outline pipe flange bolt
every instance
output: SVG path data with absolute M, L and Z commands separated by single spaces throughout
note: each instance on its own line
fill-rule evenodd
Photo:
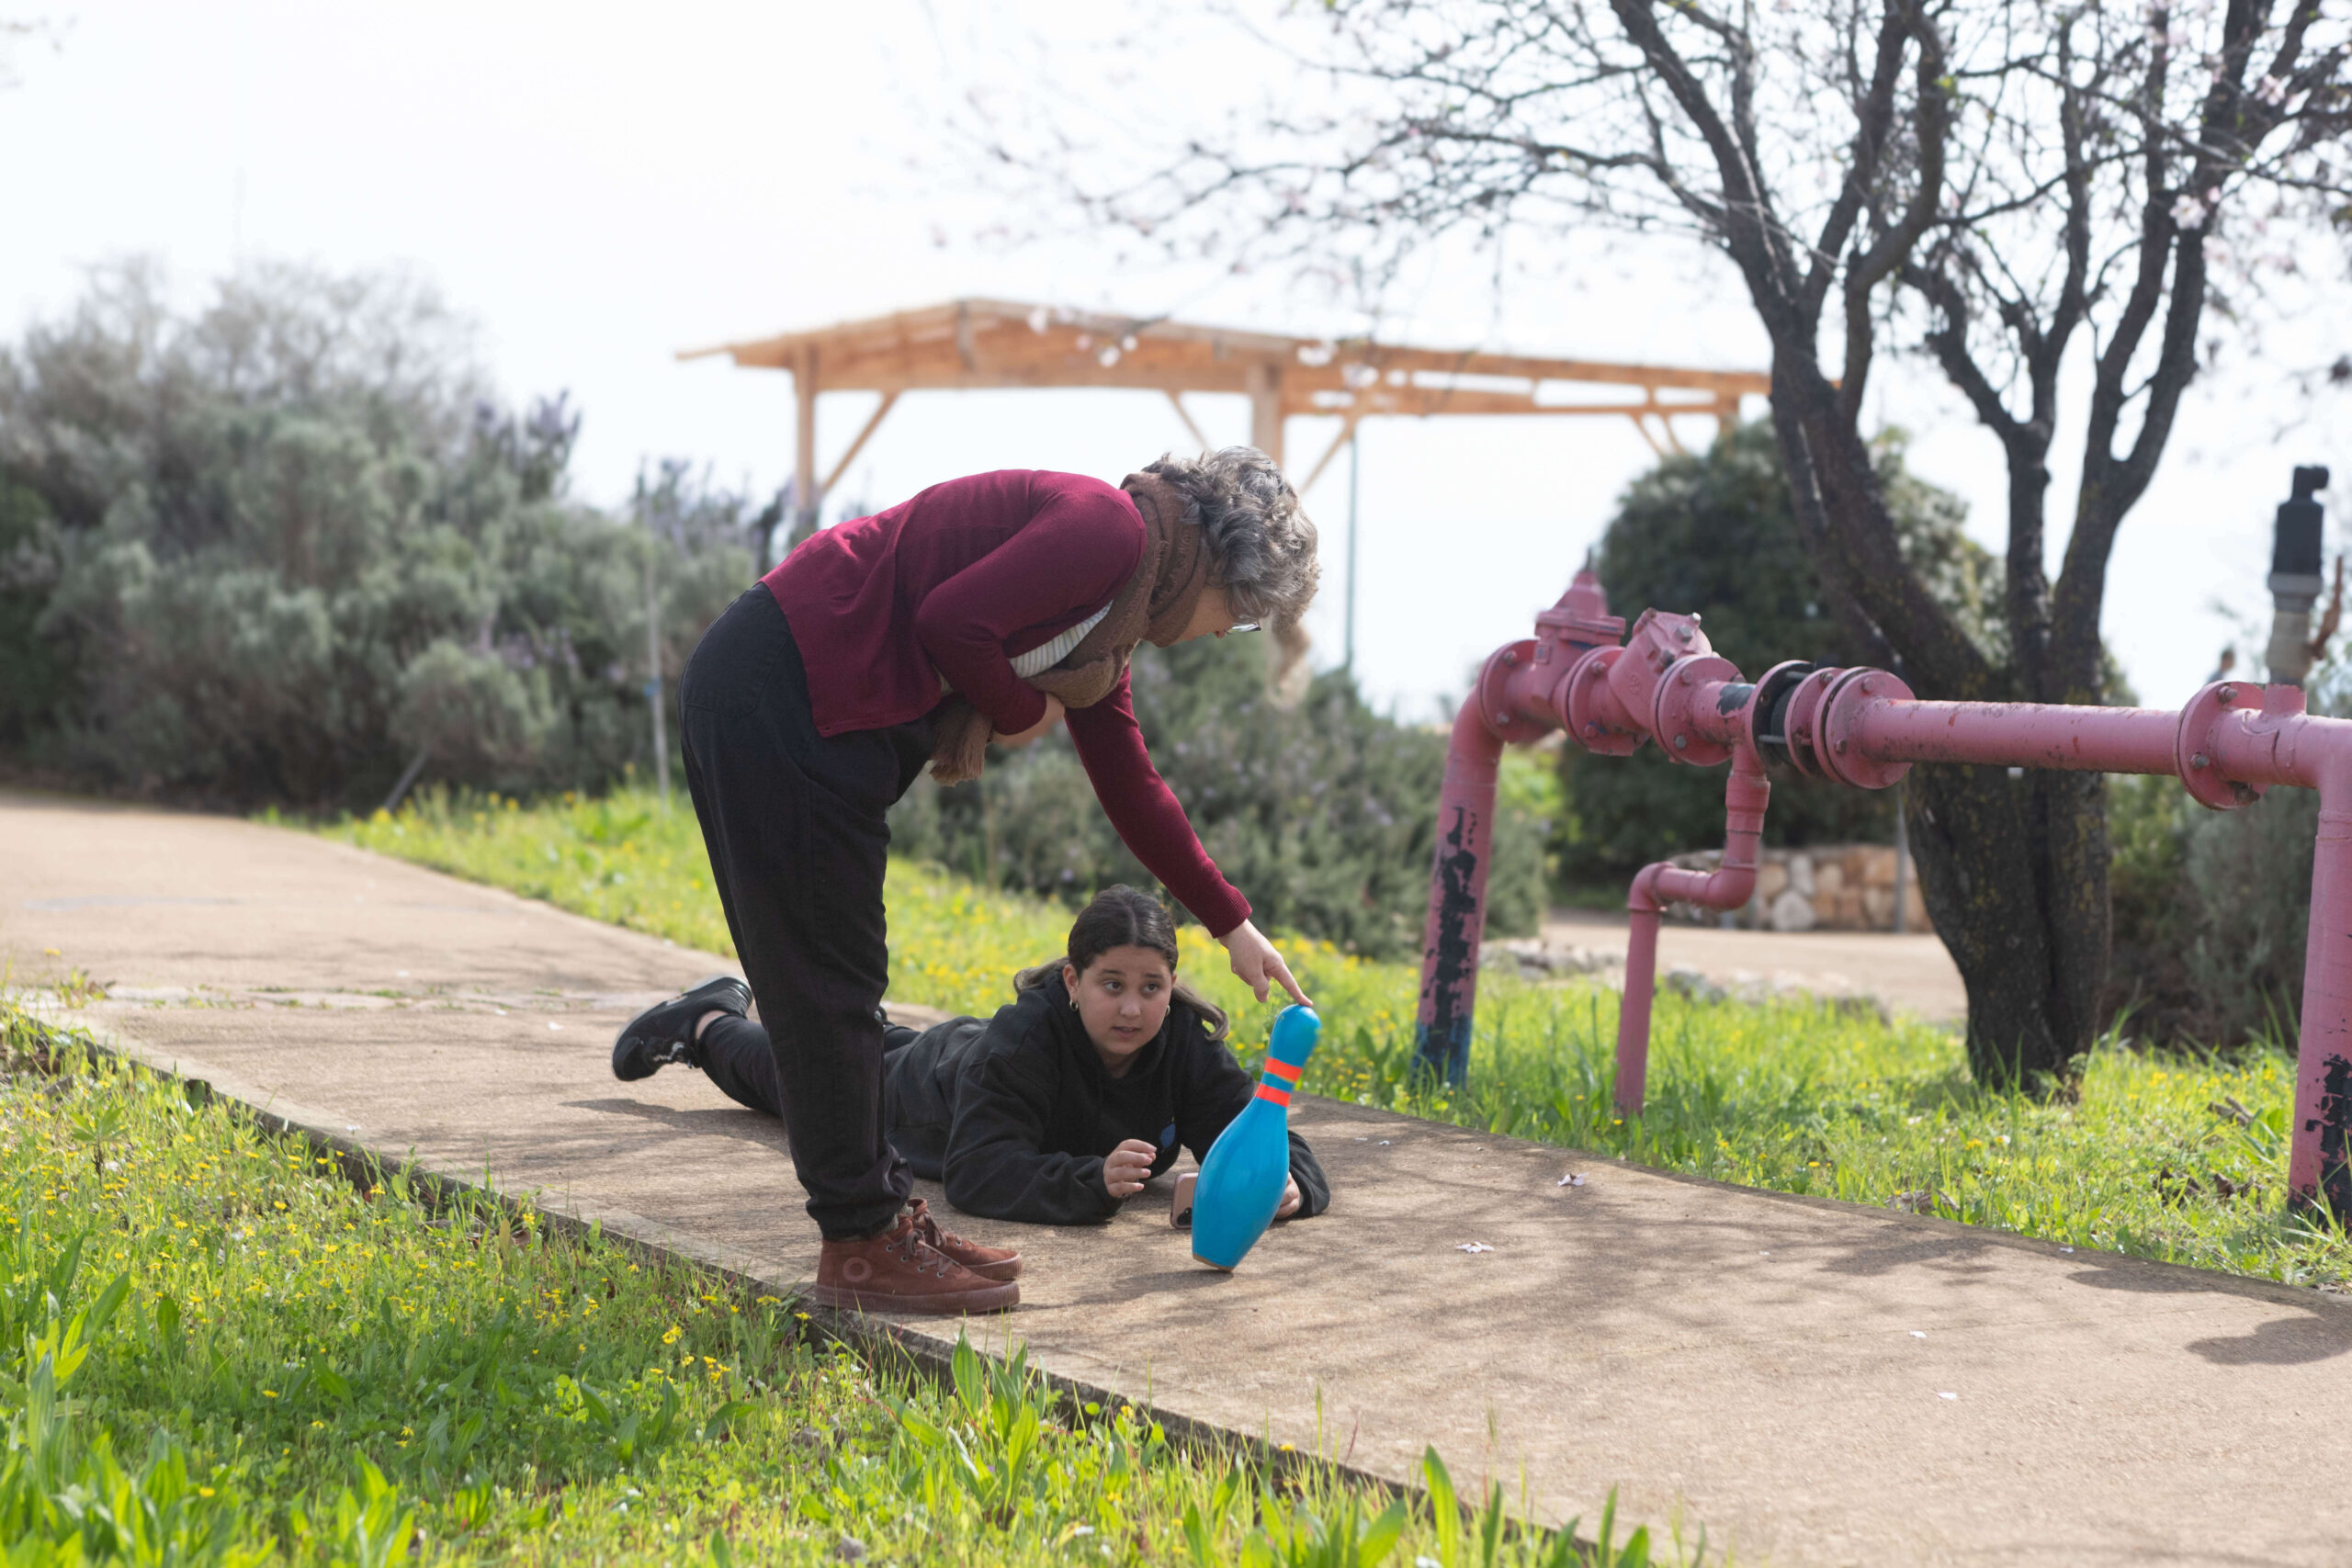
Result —
M 1529 744 L 1543 738 L 1553 728 L 1548 719 L 1532 718 L 1521 712 L 1511 694 L 1512 682 L 1530 679 L 1537 644 L 1531 638 L 1506 645 L 1490 657 L 1481 672 L 1476 695 L 1487 724 L 1506 744 Z
M 1827 772 L 1819 756 L 1820 719 L 1824 697 L 1830 687 L 1847 671 L 1841 667 L 1818 668 L 1803 679 L 1789 701 L 1783 736 L 1790 764 L 1805 776 L 1821 776 Z
M 1581 657 L 1567 676 L 1558 705 L 1569 739 L 1595 755 L 1624 757 L 1639 750 L 1649 739 L 1643 731 L 1612 728 L 1608 716 L 1612 706 L 1608 681 L 1609 669 L 1626 653 L 1623 647 L 1604 647 Z
M 2221 682 L 2205 686 L 2183 707 L 2175 744 L 2177 772 L 2186 790 L 2200 804 L 2215 810 L 2234 810 L 2252 804 L 2263 795 L 2265 785 L 2224 778 L 2213 748 L 2211 732 L 2237 708 L 2257 706 L 2262 687 L 2252 682 Z
M 1742 680 L 1736 666 L 1720 655 L 1706 653 L 1674 660 L 1658 682 L 1652 718 L 1653 732 L 1670 759 L 1696 766 L 1713 766 L 1731 758 L 1733 746 L 1702 732 L 1702 719 L 1720 728 L 1723 716 L 1705 713 L 1701 705 L 1702 692 Z
M 1844 671 L 1827 691 L 1820 705 L 1818 759 L 1829 775 L 1856 787 L 1876 790 L 1893 786 L 1911 770 L 1908 761 L 1883 761 L 1865 756 L 1860 737 L 1862 714 L 1883 701 L 1912 701 L 1915 695 L 1907 684 L 1887 671 L 1864 667 Z

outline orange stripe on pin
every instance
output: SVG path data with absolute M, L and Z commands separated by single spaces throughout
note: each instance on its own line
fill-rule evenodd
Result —
M 1303 1071 L 1303 1066 L 1270 1058 L 1265 1062 L 1264 1072 L 1269 1077 L 1278 1078 L 1287 1085 L 1295 1085 Z
M 1270 1101 L 1287 1108 L 1291 1100 L 1290 1091 L 1272 1084 L 1261 1083 L 1257 1089 L 1255 1098 Z

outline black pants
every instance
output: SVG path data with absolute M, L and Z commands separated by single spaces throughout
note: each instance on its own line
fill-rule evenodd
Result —
M 911 1190 L 911 1173 L 887 1141 L 882 1079 L 884 1038 L 878 1006 L 887 986 L 888 960 L 883 888 L 888 835 L 885 812 L 911 784 L 932 752 L 927 722 L 820 738 L 810 713 L 806 670 L 786 618 L 767 589 L 754 584 L 713 626 L 690 658 L 680 687 L 686 777 L 732 938 L 768 1036 L 775 1086 L 765 1095 L 783 1118 L 809 1213 L 827 1239 L 862 1238 L 888 1226 Z M 718 1080 L 741 1100 L 753 1086 L 740 1070 Z M 735 1030 L 733 1058 L 752 1042 Z
M 722 1014 L 713 1019 L 694 1047 L 694 1061 L 720 1089 L 741 1105 L 781 1120 L 785 1115 L 785 1099 L 771 1037 L 761 1022 Z M 889 1061 L 895 1053 L 922 1036 L 919 1031 L 885 1022 L 884 1034 L 886 1133 L 888 1100 L 888 1078 Z

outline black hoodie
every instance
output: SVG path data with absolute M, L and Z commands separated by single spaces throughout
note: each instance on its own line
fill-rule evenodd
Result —
M 1125 1139 L 1139 1139 L 1158 1149 L 1150 1174 L 1161 1175 L 1175 1162 L 1180 1145 L 1200 1159 L 1254 1095 L 1254 1083 L 1198 1013 L 1180 1000 L 1172 1001 L 1161 1031 L 1138 1052 L 1124 1077 L 1108 1074 L 1057 973 L 986 1021 L 958 1017 L 921 1032 L 893 1028 L 885 1072 L 889 1142 L 925 1179 L 943 1179 L 950 1204 L 978 1216 L 1067 1225 L 1107 1220 L 1122 1207 L 1103 1184 L 1103 1158 Z M 1303 1196 L 1296 1218 L 1317 1214 L 1329 1205 L 1329 1184 L 1307 1144 L 1291 1132 L 1291 1172 Z

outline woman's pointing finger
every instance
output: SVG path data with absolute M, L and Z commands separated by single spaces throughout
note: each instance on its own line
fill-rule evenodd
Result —
M 1267 952 L 1268 968 L 1274 979 L 1278 981 L 1296 1003 L 1303 1006 L 1312 1006 L 1310 999 L 1292 974 L 1277 951 L 1269 946 Z

